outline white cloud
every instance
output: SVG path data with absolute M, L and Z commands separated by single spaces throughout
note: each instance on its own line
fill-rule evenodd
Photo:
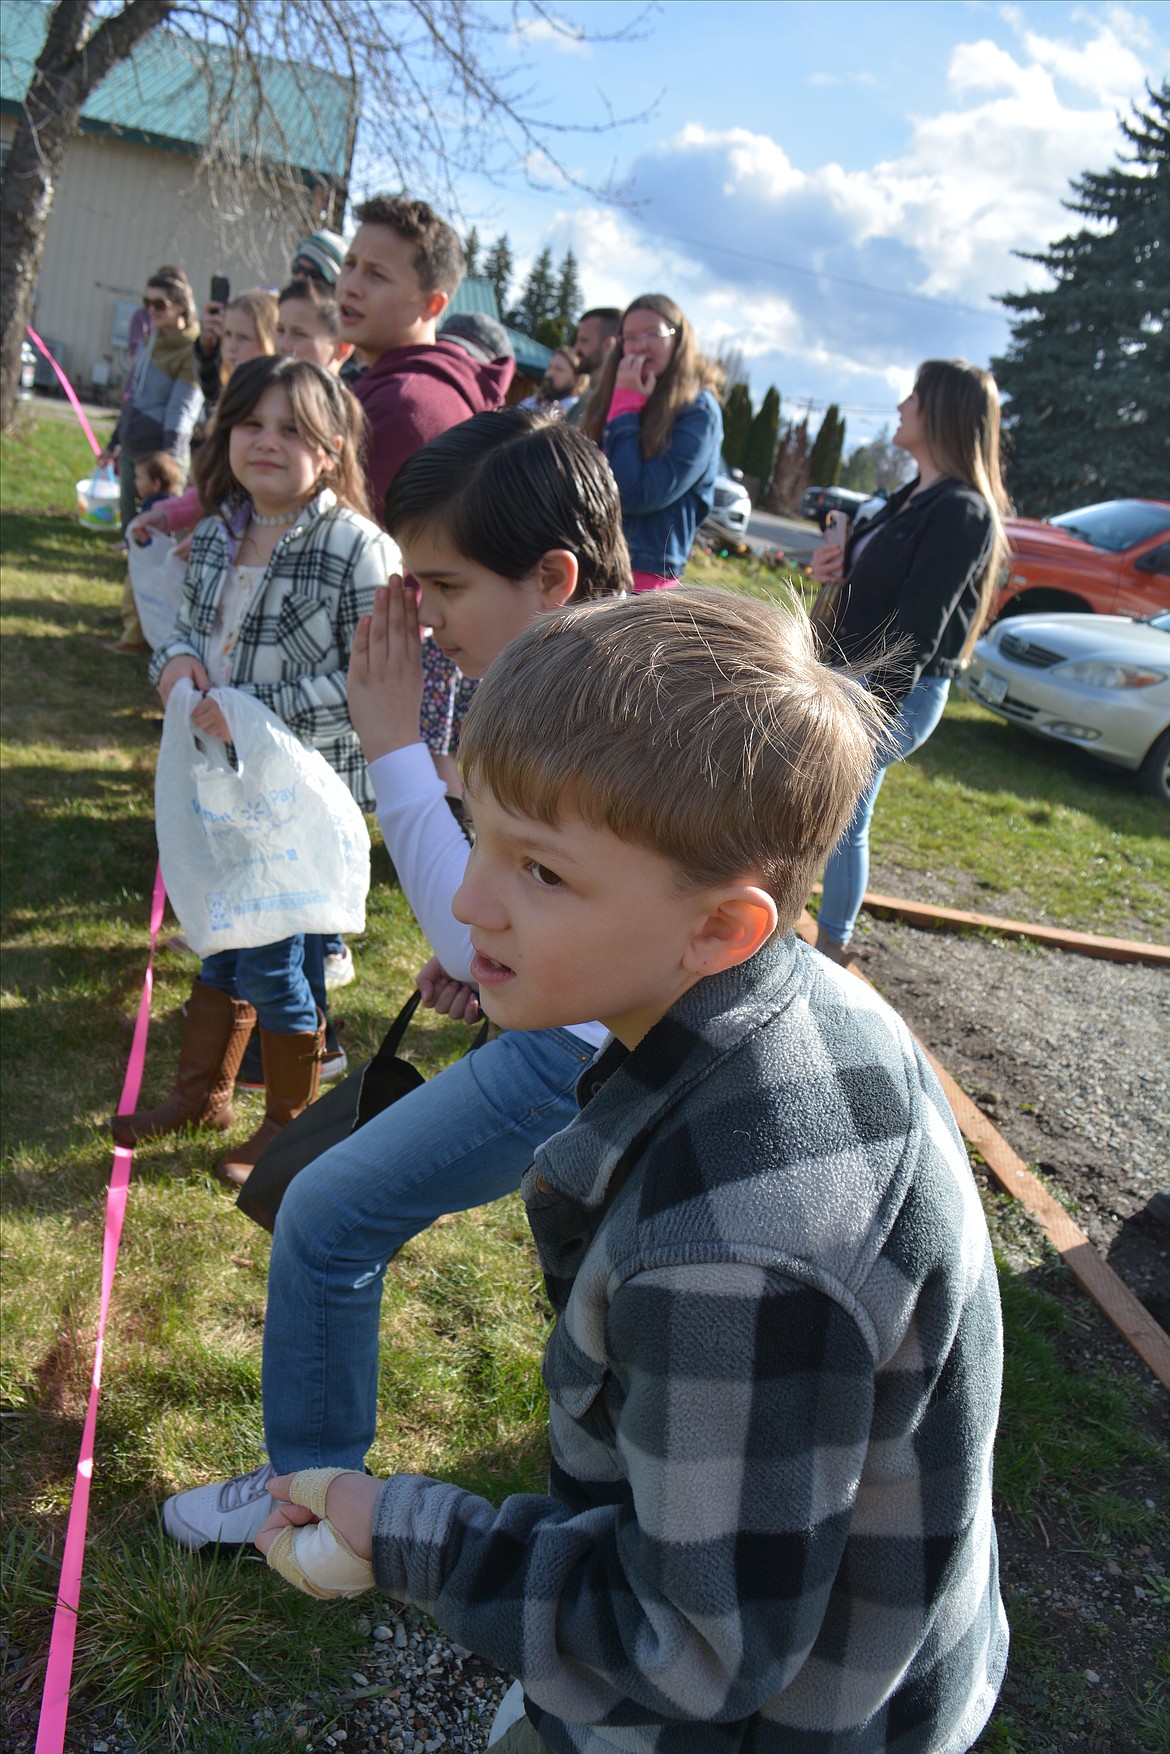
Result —
M 592 47 L 582 34 L 567 24 L 559 24 L 549 17 L 518 18 L 513 24 L 510 33 L 510 40 L 514 48 L 523 48 L 538 44 L 550 46 L 557 53 L 586 57 L 592 56 Z
M 758 394 L 772 380 L 790 397 L 852 400 L 857 407 L 892 408 L 917 360 L 943 353 L 985 360 L 1006 342 L 1006 318 L 990 301 L 994 293 L 1042 282 L 1043 271 L 1020 261 L 1012 251 L 1035 251 L 1082 223 L 1062 206 L 1072 177 L 1112 162 L 1122 144 L 1116 116 L 1142 97 L 1144 76 L 1153 65 L 1146 22 L 1119 6 L 1068 15 L 1047 35 L 1031 30 L 1012 8 L 1002 9 L 999 38 L 976 37 L 954 48 L 936 104 L 909 117 L 905 145 L 898 154 L 856 170 L 832 161 L 802 169 L 775 137 L 740 127 L 718 128 L 691 122 L 635 164 L 635 192 L 647 205 L 631 215 L 596 209 L 560 214 L 554 250 L 571 242 L 579 258 L 587 302 L 625 305 L 636 292 L 658 287 L 678 298 L 711 351 L 726 343 L 742 347 Z M 932 305 L 842 285 L 841 279 L 917 294 Z M 980 307 L 986 316 L 968 316 L 950 306 Z M 755 257 L 813 272 L 792 274 Z M 826 84 L 836 75 L 812 74 L 809 83 Z

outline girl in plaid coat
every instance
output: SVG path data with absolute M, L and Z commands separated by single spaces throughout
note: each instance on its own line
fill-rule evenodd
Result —
M 318 365 L 292 357 L 263 356 L 239 365 L 221 396 L 214 429 L 199 453 L 196 471 L 206 515 L 194 533 L 183 601 L 173 634 L 154 654 L 150 671 L 164 703 L 181 677 L 205 693 L 213 687 L 235 687 L 257 698 L 305 743 L 321 752 L 364 807 L 372 803 L 363 756 L 351 724 L 346 697 L 346 669 L 357 623 L 373 606 L 375 588 L 401 566 L 396 545 L 369 519 L 360 453 L 362 413 L 350 393 Z M 265 1120 L 255 1135 L 216 1164 L 218 1178 L 239 1186 L 270 1139 L 314 1099 L 325 1028 L 305 973 L 303 934 L 255 949 L 224 951 L 205 959 L 188 1005 L 177 1079 L 168 1099 L 156 1107 L 115 1118 L 114 1138 L 125 1147 L 196 1124 L 225 1129 L 231 1125 L 233 1084 L 252 1028 L 259 1021 L 266 1094 Z M 191 715 L 197 731 L 230 742 L 228 727 L 218 704 L 205 697 Z

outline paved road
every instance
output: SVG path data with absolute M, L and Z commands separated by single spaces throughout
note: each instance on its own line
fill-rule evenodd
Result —
M 798 563 L 804 563 L 823 539 L 815 523 L 807 520 L 777 516 L 753 508 L 748 527 L 748 540 L 757 550 L 780 548 L 787 557 Z

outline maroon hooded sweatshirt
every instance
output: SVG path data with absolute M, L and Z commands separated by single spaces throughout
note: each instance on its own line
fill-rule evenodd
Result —
M 416 344 L 390 350 L 357 379 L 352 388 L 365 413 L 367 422 L 367 481 L 374 518 L 382 522 L 386 492 L 403 463 L 430 440 L 474 414 L 500 407 L 514 371 L 514 360 L 505 357 L 488 363 L 473 358 L 463 347 L 440 339 L 433 344 Z

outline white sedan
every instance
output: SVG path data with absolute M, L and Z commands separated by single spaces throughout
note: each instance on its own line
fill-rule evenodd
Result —
M 1001 619 L 980 638 L 958 686 L 974 701 L 1038 736 L 1090 750 L 1097 758 L 1137 773 L 1142 789 L 1170 804 L 1170 611 L 1143 620 L 1081 613 L 1032 614 Z

